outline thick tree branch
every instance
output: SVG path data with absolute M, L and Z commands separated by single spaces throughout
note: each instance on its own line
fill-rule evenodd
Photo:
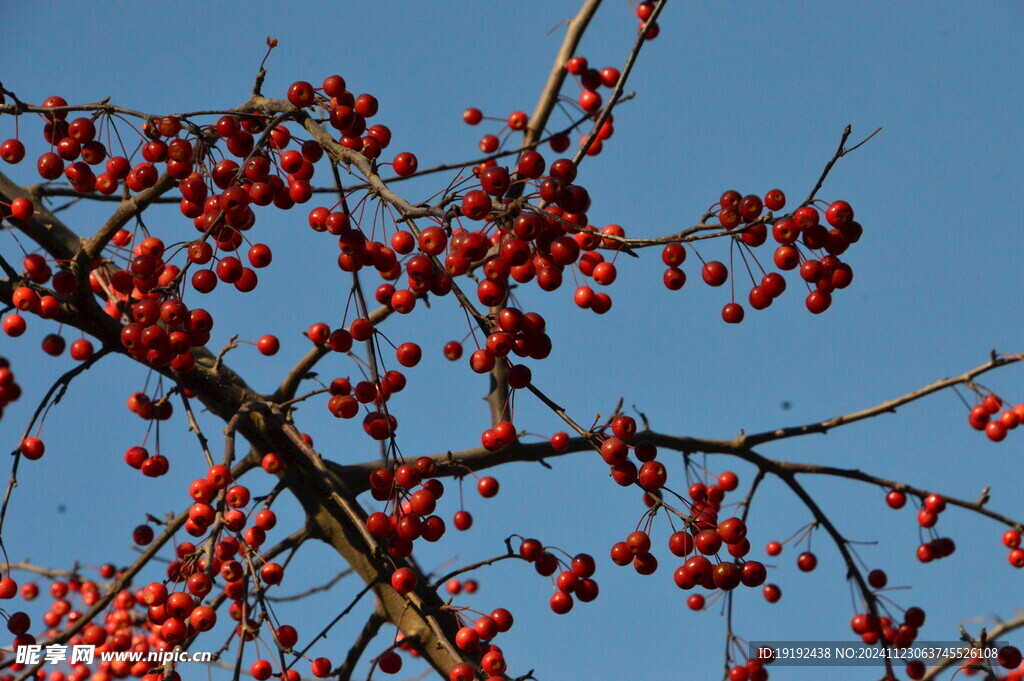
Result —
M 81 247 L 81 239 L 49 210 L 34 200 L 35 213 L 30 220 L 22 222 L 11 219 L 12 223 L 23 233 L 49 253 L 54 259 L 71 260 Z M 21 198 L 32 200 L 31 194 L 23 188 L 10 180 L 6 175 L 0 172 L 0 201 L 10 204 L 14 199 Z
M 523 144 L 527 146 L 542 138 L 549 117 L 557 101 L 567 73 L 566 62 L 574 55 L 588 25 L 601 3 L 601 0 L 586 0 L 574 18 L 569 21 L 569 26 L 546 83 L 529 121 Z
M 370 615 L 359 634 L 351 646 L 342 665 L 338 669 L 336 673 L 338 681 L 349 681 L 355 668 L 366 649 L 377 635 L 381 627 L 387 622 L 387 618 L 376 608 Z
M 86 266 L 99 256 L 103 249 L 120 229 L 133 217 L 139 214 L 164 193 L 177 186 L 177 181 L 165 172 L 158 179 L 155 186 L 123 199 L 117 209 L 92 238 L 87 241 L 80 257 L 83 259 L 79 266 Z

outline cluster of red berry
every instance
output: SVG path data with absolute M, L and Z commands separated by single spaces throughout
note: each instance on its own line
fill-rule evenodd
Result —
M 604 101 L 598 90 L 603 87 L 613 90 L 620 80 L 620 73 L 617 68 L 609 66 L 599 70 L 590 67 L 587 59 L 582 56 L 576 56 L 569 59 L 566 64 L 567 71 L 572 75 L 576 76 L 581 87 L 581 92 L 577 101 L 581 109 L 588 114 L 597 115 L 600 111 Z M 586 151 L 587 155 L 596 155 L 601 152 L 604 140 L 610 139 L 614 132 L 614 119 L 610 114 L 599 130 L 597 136 Z M 581 142 L 581 146 L 586 139 L 585 135 Z
M 918 547 L 916 555 L 920 562 L 926 563 L 952 555 L 956 549 L 955 541 L 948 537 L 939 537 L 933 529 L 937 523 L 940 515 L 947 507 L 945 499 L 937 494 L 929 494 L 924 499 L 917 515 L 917 521 L 920 526 L 929 530 L 932 538 Z M 891 490 L 886 497 L 887 504 L 894 509 L 901 509 L 906 505 L 907 497 L 903 491 L 897 490 Z
M 785 544 L 794 541 L 799 542 L 809 538 L 814 526 L 809 526 L 784 542 L 772 541 L 766 545 L 766 554 L 772 557 L 779 556 L 782 552 Z M 817 555 L 808 550 L 800 553 L 797 558 L 796 565 L 801 572 L 812 572 L 817 566 Z M 762 594 L 766 601 L 770 603 L 775 603 L 781 600 L 782 594 L 781 588 L 774 584 L 769 584 L 764 587 Z
M 352 419 L 359 413 L 360 405 L 375 404 L 378 408 L 367 413 L 363 421 L 363 429 L 366 434 L 377 440 L 386 440 L 397 430 L 398 424 L 397 418 L 389 412 L 385 413 L 383 405 L 392 395 L 401 391 L 406 385 L 405 374 L 396 370 L 388 370 L 376 384 L 367 380 L 360 381 L 353 387 L 348 378 L 341 377 L 333 379 L 329 387 L 330 398 L 327 405 L 328 410 L 337 418 Z
M 1011 565 L 1016 568 L 1024 568 L 1024 549 L 1021 548 L 1022 540 L 1022 532 L 1018 529 L 1010 529 L 1005 532 L 1002 537 L 1002 541 L 1005 547 L 1009 549 L 1008 560 Z
M 371 495 L 375 500 L 384 502 L 393 509 L 391 515 L 380 511 L 370 514 L 366 521 L 367 530 L 376 537 L 388 540 L 388 551 L 394 558 L 403 558 L 411 554 L 414 541 L 421 538 L 429 542 L 436 542 L 446 533 L 446 526 L 443 519 L 434 514 L 437 502 L 445 492 L 444 484 L 437 477 L 437 463 L 427 457 L 421 457 L 413 464 L 404 464 L 376 469 L 368 476 Z M 477 490 L 482 498 L 492 498 L 498 494 L 500 485 L 494 477 L 486 476 L 477 480 Z M 469 530 L 474 519 L 468 511 L 461 509 L 453 515 L 453 525 L 460 531 Z
M 754 193 L 744 196 L 734 190 L 726 191 L 719 200 L 717 214 L 720 227 L 750 252 L 751 257 L 758 262 L 753 249 L 768 242 L 768 225 L 772 226 L 771 237 L 777 246 L 773 254 L 774 265 L 781 271 L 799 270 L 799 274 L 810 290 L 805 302 L 808 310 L 815 314 L 823 313 L 831 304 L 833 291 L 849 287 L 853 277 L 852 267 L 838 259 L 862 234 L 862 226 L 853 220 L 853 210 L 846 201 L 831 202 L 825 212 L 825 218 L 831 229 L 821 224 L 819 211 L 812 205 L 802 206 L 792 213 L 777 219 L 762 215 L 764 210 L 779 211 L 784 208 L 786 199 L 782 190 L 772 189 L 762 198 Z M 756 310 L 765 309 L 786 290 L 786 281 L 779 272 L 766 272 L 759 282 L 752 280 L 753 285 L 748 296 L 748 303 Z M 688 254 L 681 243 L 668 243 L 662 251 L 662 260 L 668 267 L 663 276 L 664 285 L 671 290 L 679 290 L 686 283 L 686 275 L 680 267 Z M 729 280 L 729 267 L 717 260 L 706 261 L 702 260 L 701 278 L 710 286 L 719 287 Z M 745 316 L 743 306 L 736 302 L 734 297 L 722 310 L 723 321 L 739 324 Z M 801 249 L 798 240 L 809 250 L 807 255 Z
M 516 169 L 516 183 L 507 169 L 497 166 L 493 159 L 475 168 L 482 189 L 468 191 L 462 196 L 461 213 L 470 220 L 489 220 L 497 229 L 493 231 L 489 223 L 481 232 L 466 232 L 463 227 L 453 231 L 452 250 L 444 261 L 446 272 L 455 277 L 479 265 L 485 277 L 478 286 L 477 295 L 481 303 L 490 306 L 502 305 L 507 295 L 509 277 L 521 285 L 535 280 L 543 291 L 554 291 L 562 286 L 564 268 L 576 265 L 580 274 L 603 286 L 610 286 L 617 278 L 616 267 L 595 249 L 618 249 L 625 232 L 618 224 L 599 229 L 589 224 L 587 213 L 591 200 L 588 190 L 576 183 L 577 167 L 569 158 L 556 159 L 549 168 L 543 156 L 538 151 L 527 151 L 520 156 Z M 577 288 L 574 298 L 577 305 L 602 315 L 611 308 L 612 300 L 606 292 L 595 293 L 587 284 Z M 521 182 L 526 198 L 539 198 L 547 205 L 540 213 L 530 209 L 517 212 L 509 209 L 508 191 Z M 460 254 L 458 240 L 465 238 L 465 243 Z
M 126 450 L 124 458 L 126 463 L 132 468 L 140 471 L 147 477 L 159 477 L 169 472 L 170 463 L 168 459 L 158 452 L 152 455 L 145 447 L 139 446 L 132 446 Z
M 170 419 L 174 412 L 173 405 L 167 395 L 154 399 L 142 392 L 137 392 L 130 395 L 126 403 L 127 409 L 144 420 L 163 421 Z M 186 397 L 194 397 L 191 392 L 186 390 Z
M 509 131 L 523 131 L 528 127 L 529 119 L 526 113 L 518 110 L 511 112 L 505 121 L 505 128 L 499 131 L 500 135 L 506 127 Z M 478 144 L 480 151 L 486 154 L 496 153 L 501 145 L 501 140 L 498 135 L 488 133 L 481 138 Z M 481 123 L 485 117 L 481 110 L 471 106 L 463 112 L 462 118 L 467 125 L 475 126 Z M 569 138 L 565 135 L 560 134 L 552 137 L 549 143 L 553 150 L 560 153 L 569 147 Z
M 519 548 L 519 555 L 525 560 L 534 564 L 535 571 L 541 576 L 550 577 L 559 572 L 554 581 L 555 591 L 551 597 L 549 603 L 551 610 L 557 614 L 567 614 L 574 606 L 573 594 L 582 602 L 591 602 L 597 598 L 599 591 L 598 583 L 592 578 L 596 570 L 596 564 L 592 556 L 584 553 L 578 554 L 568 563 L 559 558 L 536 539 L 524 539 Z
M 546 322 L 543 316 L 535 312 L 522 313 L 518 308 L 506 307 L 499 310 L 497 314 L 488 316 L 489 333 L 483 346 L 474 351 L 470 357 L 470 368 L 477 373 L 486 373 L 492 370 L 499 361 L 507 364 L 510 387 L 516 390 L 527 386 L 532 378 L 532 373 L 526 365 L 514 364 L 507 358 L 511 355 L 540 360 L 544 359 L 550 354 L 552 347 L 551 339 L 546 332 Z M 461 343 L 452 340 L 444 346 L 444 355 L 452 362 L 461 358 L 463 351 Z M 504 432 L 498 428 L 497 439 L 506 441 L 515 432 Z
M 234 483 L 230 471 L 224 464 L 209 467 L 205 477 L 194 480 L 189 487 L 189 494 L 193 502 L 184 525 L 185 532 L 198 539 L 207 537 L 213 544 L 211 553 L 191 542 L 181 542 L 175 546 L 176 559 L 167 567 L 167 581 L 152 582 L 134 594 L 124 592 L 130 605 L 145 608 L 143 617 L 128 619 L 129 630 L 133 622 L 143 630 L 142 645 L 147 649 L 161 650 L 214 627 L 217 619 L 216 611 L 201 602 L 223 580 L 223 594 L 231 601 L 228 611 L 230 617 L 237 622 L 236 635 L 253 641 L 262 625 L 243 604 L 248 594 L 247 583 L 261 591 L 282 582 L 285 572 L 281 565 L 260 556 L 261 548 L 277 522 L 276 514 L 267 506 L 258 511 L 250 506 L 252 502 L 249 488 Z M 298 635 L 294 627 L 281 623 L 273 632 L 274 638 L 285 651 L 297 644 Z M 270 678 L 271 663 L 260 658 L 249 668 L 254 677 L 262 679 Z M 270 474 L 281 471 L 281 460 L 274 454 L 265 454 L 261 467 Z M 133 539 L 141 545 L 148 544 L 154 536 L 150 527 L 146 525 L 136 528 Z M 131 643 L 136 646 L 141 637 L 136 636 Z M 114 645 L 107 645 L 112 650 L 122 649 Z
M 229 283 L 242 292 L 252 291 L 259 282 L 254 269 L 268 266 L 273 254 L 266 244 L 253 244 L 248 253 L 249 268 L 234 254 L 257 219 L 252 206 L 274 205 L 283 210 L 310 199 L 314 164 L 324 155 L 321 146 L 308 140 L 300 150 L 285 150 L 292 138 L 287 127 L 279 125 L 267 131 L 268 115 L 225 115 L 206 129 L 170 116 L 143 124 L 142 161 L 134 166 L 124 156 L 110 156 L 98 137 L 104 130 L 96 124 L 98 116 L 67 121 L 65 111 L 48 112 L 43 136 L 56 150 L 41 154 L 38 164 L 41 177 L 53 180 L 63 171 L 77 191 L 113 193 L 122 179 L 134 193 L 154 186 L 159 178 L 158 164 L 177 182 L 182 198 L 179 208 L 203 236 L 185 247 L 188 265 L 207 265 L 221 252 L 214 267 L 194 271 L 190 282 L 197 291 L 208 294 L 220 282 Z M 164 261 L 163 241 L 150 236 L 136 247 L 122 270 L 97 259 L 89 276 L 93 291 L 107 302 L 107 312 L 116 319 L 128 313 L 132 318 L 121 338 L 131 353 L 155 366 L 171 366 L 176 371 L 187 373 L 194 361 L 189 348 L 205 345 L 213 319 L 205 312 L 188 311 L 174 290 L 183 270 Z M 330 124 L 342 132 L 340 143 L 374 159 L 390 142 L 391 132 L 384 124 L 367 127 L 366 120 L 377 113 L 377 101 L 372 95 L 352 95 L 339 75 L 325 78 L 322 97 L 307 83 L 295 83 L 289 90 L 289 101 L 301 107 L 318 104 L 330 112 Z M 17 308 L 54 319 L 59 313 L 59 301 L 52 296 L 41 296 L 27 286 L 17 293 Z M 41 286 L 50 280 L 50 269 L 42 255 L 32 254 L 26 258 L 25 270 L 31 282 Z M 78 283 L 70 270 L 62 269 L 52 277 L 55 291 L 62 296 L 74 295 Z M 24 145 L 15 138 L 0 144 L 0 156 L 9 163 L 19 163 L 25 157 Z M 19 198 L 5 212 L 10 219 L 27 222 L 35 214 L 31 200 Z M 242 160 L 242 165 L 228 158 L 214 163 L 210 150 L 217 139 L 223 140 L 229 153 Z M 24 319 L 15 313 L 3 321 L 6 334 L 20 336 L 25 330 Z M 72 343 L 72 356 L 85 360 L 93 354 L 88 340 Z M 397 172 L 415 171 L 415 157 L 401 153 L 395 163 Z M 133 235 L 122 228 L 110 241 L 116 249 L 125 249 Z M 55 336 L 44 341 L 44 350 L 55 355 L 63 352 L 63 342 Z M 257 346 L 265 355 L 276 352 L 276 339 L 264 337 Z M 51 96 L 42 104 L 45 109 L 66 106 L 65 99 Z M 96 177 L 89 168 L 106 160 L 107 172 Z M 220 193 L 213 194 L 202 173 L 210 162 L 209 180 Z M 261 133 L 266 137 L 257 143 L 254 135 Z M 64 171 L 64 160 L 75 162 Z M 217 250 L 207 241 L 211 236 Z
M 674 573 L 675 584 L 686 591 L 700 585 L 707 589 L 729 591 L 741 584 L 751 587 L 763 585 L 767 574 L 765 566 L 758 561 L 742 560 L 750 551 L 750 543 L 746 536 L 746 525 L 739 517 L 732 517 L 719 522 L 718 515 L 727 492 L 737 490 L 739 479 L 734 473 L 728 471 L 719 475 L 718 484 L 709 486 L 698 482 L 689 487 L 690 502 L 686 502 L 689 515 L 692 519 L 687 529 L 673 532 L 667 542 L 672 555 L 688 559 Z M 657 458 L 657 447 L 644 439 L 632 445 L 627 443 L 637 434 L 637 424 L 631 416 L 618 415 L 606 426 L 597 430 L 611 430 L 600 444 L 600 456 L 610 468 L 610 476 L 615 483 L 625 487 L 636 485 L 643 489 L 643 501 L 649 509 L 665 505 L 661 493 L 667 482 L 667 469 Z M 610 556 L 615 565 L 631 565 L 638 574 L 651 575 L 657 570 L 659 563 L 653 552 L 649 530 L 638 529 L 611 547 Z M 551 438 L 555 451 L 564 450 L 569 438 L 562 432 Z M 732 559 L 713 564 L 706 556 L 717 556 L 724 546 Z M 696 593 L 700 601 L 695 610 L 703 607 L 703 597 Z M 635 457 L 640 466 L 629 459 L 630 455 Z M 691 606 L 698 603 L 697 599 L 691 599 Z M 651 519 L 653 514 L 648 510 L 646 516 Z
M 919 629 L 925 622 L 926 613 L 920 607 L 909 607 L 903 613 L 902 622 L 898 625 L 888 616 L 876 616 L 866 612 L 856 614 L 851 621 L 851 630 L 860 637 L 866 644 L 873 645 L 883 640 L 891 647 L 899 649 L 909 647 L 917 638 Z
M 992 442 L 999 442 L 1005 439 L 1009 431 L 1017 428 L 1024 417 L 1024 404 L 1018 404 L 999 413 L 1003 406 L 1003 400 L 995 394 L 990 393 L 971 409 L 968 420 L 969 424 L 976 430 L 983 431 Z
M 446 525 L 442 518 L 434 514 L 438 500 L 444 495 L 445 487 L 437 477 L 437 464 L 432 460 L 422 456 L 413 464 L 403 464 L 393 468 L 381 467 L 373 471 L 368 478 L 373 499 L 386 502 L 393 510 L 390 514 L 378 510 L 367 517 L 366 528 L 374 536 L 387 542 L 387 551 L 393 558 L 403 558 L 411 554 L 414 542 L 419 539 L 435 543 L 446 533 Z M 506 667 L 503 651 L 489 642 L 499 633 L 508 631 L 512 624 L 512 615 L 502 607 L 487 615 L 480 615 L 471 626 L 461 626 L 454 641 L 460 650 L 479 656 L 479 664 L 489 675 L 501 675 Z M 408 567 L 400 567 L 391 574 L 391 586 L 402 595 L 412 592 L 417 586 L 417 575 Z M 394 674 L 402 668 L 401 658 L 391 649 L 377 658 L 378 667 L 385 673 Z M 445 583 L 450 594 L 474 593 L 479 586 L 475 580 L 460 581 L 453 578 Z M 484 498 L 494 497 L 499 491 L 499 482 L 488 475 L 477 480 L 477 491 Z M 463 509 L 454 514 L 453 523 L 457 530 L 467 531 L 472 525 L 472 515 Z M 523 558 L 534 561 L 530 547 L 535 540 L 527 540 L 519 550 Z M 544 566 L 555 557 L 545 553 Z M 455 667 L 453 678 L 462 674 L 461 667 Z M 550 576 L 556 568 L 544 573 L 539 565 L 537 571 Z M 458 615 L 461 622 L 466 612 L 460 611 Z M 596 583 L 592 590 L 596 597 Z
M 635 7 L 635 13 L 640 22 L 638 31 L 646 31 L 644 35 L 645 40 L 653 40 L 660 34 L 660 26 L 651 20 L 656 8 L 655 2 L 648 0 L 644 0 Z
M 124 590 L 115 595 L 102 624 L 89 623 L 65 643 L 70 646 L 93 645 L 101 652 L 109 652 L 135 650 L 145 653 L 156 649 L 157 642 L 152 636 L 140 635 L 135 627 L 136 619 L 146 616 L 135 608 L 144 607 L 143 590 L 135 592 Z M 111 580 L 122 577 L 122 573 L 109 563 L 96 568 L 98 579 L 85 579 L 77 571 L 68 576 L 53 576 L 48 592 L 53 601 L 41 617 L 42 623 L 46 628 L 41 635 L 50 641 L 62 634 L 61 625 L 72 626 L 82 618 L 84 613 L 99 602 Z M 74 662 L 68 674 L 58 671 L 43 675 L 48 678 L 70 681 L 84 681 L 98 674 L 103 678 L 143 677 L 151 668 L 150 662 L 104 661 L 92 668 L 83 662 Z M 37 637 L 30 633 L 32 619 L 25 611 L 9 611 L 6 624 L 8 631 L 15 635 L 13 646 L 34 645 L 38 643 Z M 8 576 L 0 580 L 0 599 L 11 599 L 20 593 L 21 598 L 29 603 L 40 596 L 39 586 L 31 581 L 20 586 L 20 591 L 15 580 Z M 9 669 L 14 672 L 25 670 L 25 664 L 14 664 Z
M 136 359 L 158 367 L 168 366 L 182 374 L 191 370 L 196 361 L 190 349 L 204 346 L 209 340 L 214 321 L 212 315 L 202 308 L 189 309 L 179 298 L 167 298 L 160 302 L 163 296 L 150 292 L 129 307 L 131 321 L 122 327 L 120 337 L 122 346 Z M 131 278 L 119 284 L 117 275 L 110 279 L 113 289 L 129 297 L 132 290 L 139 290 L 139 282 L 159 275 L 168 276 L 168 269 L 161 260 L 164 250 L 163 242 L 150 236 L 139 244 L 130 270 Z
M 480 614 L 470 626 L 463 626 L 456 632 L 455 641 L 457 647 L 464 652 L 474 655 L 479 661 L 480 668 L 491 678 L 503 678 L 507 668 L 503 650 L 491 642 L 498 634 L 509 631 L 514 621 L 510 611 L 499 607 L 488 614 Z M 453 666 L 449 673 L 449 681 L 475 681 L 477 677 L 476 672 L 470 664 L 461 662 Z
M 735 665 L 729 669 L 728 677 L 729 681 L 767 681 L 769 677 L 768 671 L 764 666 L 770 664 L 774 658 L 760 658 L 750 657 L 743 665 Z
M 53 320 L 59 318 L 61 306 L 57 297 L 47 294 L 41 295 L 31 286 L 20 286 L 12 293 L 12 304 L 18 311 L 6 316 L 3 321 L 4 332 L 11 337 L 21 336 L 27 329 L 27 320 L 18 312 L 26 312 L 35 314 L 44 319 Z M 44 284 L 50 280 L 50 270 L 43 257 L 37 254 L 29 254 L 23 261 L 24 270 L 33 283 Z M 64 270 L 53 276 L 53 286 L 58 295 L 68 295 L 74 291 L 75 281 L 71 272 Z M 93 345 L 88 339 L 80 338 L 71 343 L 70 354 L 74 360 L 85 361 L 91 358 L 94 353 Z M 44 339 L 42 346 L 43 351 L 52 356 L 58 356 L 62 354 L 66 346 L 64 339 L 56 334 L 49 334 Z
M 596 121 L 603 105 L 603 99 L 599 91 L 601 87 L 613 89 L 618 85 L 621 75 L 617 68 L 610 66 L 601 69 L 591 68 L 586 57 L 577 55 L 567 60 L 565 67 L 567 72 L 576 77 L 581 90 L 576 102 L 581 110 Z M 524 111 L 512 111 L 504 121 L 505 126 L 496 134 L 488 133 L 481 138 L 478 145 L 481 152 L 491 154 L 498 151 L 502 143 L 500 136 L 506 129 L 510 132 L 523 131 L 529 126 L 529 117 Z M 636 14 L 640 21 L 640 31 L 646 30 L 645 38 L 649 40 L 656 38 L 660 30 L 658 23 L 649 21 L 656 7 L 652 2 L 640 2 L 636 9 Z M 603 143 L 614 134 L 614 117 L 609 114 L 586 150 L 587 155 L 597 155 L 602 151 Z M 567 133 L 561 132 L 549 136 L 548 144 L 555 153 L 562 153 L 570 147 L 570 139 Z M 471 106 L 463 114 L 463 120 L 472 127 L 479 124 L 486 118 L 480 109 Z M 582 148 L 588 136 L 584 135 L 579 142 Z M 485 163 L 477 172 L 489 166 Z

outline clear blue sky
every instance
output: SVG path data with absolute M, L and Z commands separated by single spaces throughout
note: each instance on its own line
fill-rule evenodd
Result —
M 620 396 L 646 413 L 658 431 L 712 437 L 801 423 L 863 408 L 982 363 L 990 350 L 1021 351 L 1019 206 L 1024 146 L 1019 135 L 1021 3 L 669 3 L 659 38 L 645 47 L 628 88 L 639 94 L 616 113 L 616 135 L 580 175 L 594 198 L 594 224 L 620 223 L 634 236 L 660 236 L 691 225 L 725 188 L 760 193 L 779 186 L 793 199 L 806 195 L 849 122 L 855 141 L 882 125 L 885 131 L 835 167 L 820 197 L 850 200 L 866 233 L 846 257 L 855 269 L 855 283 L 820 317 L 805 312 L 801 295 L 788 295 L 736 327 L 718 318 L 728 292 L 702 286 L 692 257 L 685 268 L 691 280 L 680 293 L 663 289 L 658 253 L 621 259 L 612 312 L 601 318 L 573 307 L 570 290 L 529 295 L 529 306 L 546 314 L 555 348 L 550 360 L 534 365 L 535 381 L 582 421 L 610 410 Z M 477 3 L 183 3 L 59 5 L 5 4 L 0 80 L 27 102 L 58 93 L 74 104 L 110 96 L 114 103 L 153 112 L 236 106 L 247 98 L 268 34 L 281 40 L 269 63 L 265 93 L 282 97 L 290 82 L 341 73 L 355 92 L 374 92 L 394 136 L 392 149 L 416 152 L 422 166 L 473 157 L 482 129 L 463 126 L 459 114 L 469 105 L 495 116 L 532 109 L 575 2 Z M 501 641 L 515 675 L 535 668 L 537 679 L 717 678 L 725 625 L 716 608 L 693 614 L 673 584 L 667 551 L 657 575 L 643 578 L 609 564 L 607 552 L 640 518 L 635 496 L 608 484 L 605 467 L 586 454 L 553 461 L 553 472 L 522 464 L 501 471 L 502 493 L 490 501 L 466 494 L 475 527 L 419 557 L 426 567 L 500 554 L 504 536 L 516 532 L 599 557 L 600 599 L 559 618 L 547 610 L 550 587 L 527 566 L 505 564 L 480 572 L 481 592 L 462 601 L 480 610 L 509 606 L 518 623 Z M 124 466 L 122 452 L 142 439 L 146 426 L 123 408 L 125 397 L 145 381 L 145 370 L 118 357 L 82 377 L 46 422 L 47 457 L 24 465 L 3 538 L 12 556 L 54 566 L 132 561 L 128 532 L 145 516 L 184 508 L 188 483 L 206 468 L 180 416 L 161 432 L 173 473 L 155 482 Z M 857 548 L 867 565 L 887 569 L 900 606 L 920 605 L 930 612 L 921 639 L 952 640 L 965 617 L 1013 615 L 1024 574 L 1009 567 L 997 524 L 951 509 L 939 525 L 959 546 L 956 555 L 932 565 L 916 563 L 917 527 L 912 510 L 890 511 L 879 488 L 811 479 L 805 481 L 849 538 L 880 543 Z M 1021 432 L 994 446 L 967 426 L 965 409 L 951 392 L 920 401 L 893 416 L 762 449 L 769 456 L 854 467 L 971 500 L 991 484 L 993 509 L 1020 516 Z M 205 304 L 217 311 L 216 348 L 234 332 L 253 340 L 266 332 L 280 335 L 283 350 L 271 359 L 243 347 L 228 358 L 257 388 L 269 389 L 308 345 L 300 334 L 310 323 L 340 317 L 348 282 L 338 274 L 333 246 L 306 228 L 305 211 L 266 213 L 256 229 L 275 250 L 274 264 L 248 299 L 218 291 Z M 406 455 L 474 446 L 486 417 L 484 380 L 441 359 L 442 343 L 466 332 L 453 300 L 387 323 L 390 338 L 420 342 L 426 357 L 394 404 Z M 851 610 L 842 560 L 823 534 L 813 540 L 821 565 L 810 576 L 797 572 L 788 546 L 768 576 L 785 591 L 781 603 L 769 605 L 752 589 L 738 594 L 735 631 L 744 638 L 848 639 Z M 16 442 L 37 398 L 72 361 L 42 356 L 37 344 L 52 328 L 32 318 L 25 337 L 0 342 L 27 394 L 1 421 L 5 447 Z M 750 528 L 756 558 L 768 540 L 786 538 L 810 519 L 801 503 L 770 479 L 755 499 Z M 622 65 L 637 23 L 626 2 L 608 1 L 580 49 L 594 65 Z M 316 404 L 300 410 L 300 423 L 328 456 L 345 463 L 374 457 L 374 445 Z M 281 588 L 291 593 L 331 576 L 342 566 L 330 551 L 308 546 Z M 283 613 L 310 633 L 346 604 L 358 586 L 345 582 L 317 602 Z M 876 679 L 875 669 L 773 669 L 772 679 Z M 556 419 L 524 395 L 517 400 L 517 425 L 541 434 L 561 429 Z M 1012 401 L 1024 401 L 1021 369 L 1011 368 L 982 381 Z M 355 615 L 322 646 L 322 654 L 340 660 L 362 618 Z M 192 229 L 170 210 L 146 221 L 155 232 L 188 237 Z M 86 208 L 67 220 L 90 232 L 107 211 Z M 735 468 L 745 488 L 754 473 L 747 467 L 708 457 L 713 471 Z M 282 502 L 279 539 L 298 521 L 294 507 Z M 354 368 L 339 359 L 322 365 L 323 376 L 348 375 Z M 417 201 L 441 186 L 408 183 Z M 702 246 L 705 257 L 724 257 L 725 243 Z M 38 181 L 27 163 L 12 176 L 26 183 Z M 677 457 L 668 457 L 671 483 L 683 471 Z M 217 435 L 220 424 L 201 415 L 207 434 Z M 0 119 L 0 138 L 12 134 L 11 119 Z M 17 251 L 9 236 L 0 243 L 5 256 Z M 259 494 L 270 488 L 269 478 L 252 482 Z

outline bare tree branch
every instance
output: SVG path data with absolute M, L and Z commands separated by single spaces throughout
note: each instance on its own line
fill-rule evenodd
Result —
M 546 83 L 529 121 L 528 127 L 524 137 L 524 146 L 530 145 L 542 137 L 549 117 L 556 103 L 567 74 L 566 63 L 574 55 L 588 25 L 601 3 L 601 0 L 586 0 L 574 18 L 569 21 L 569 26 Z
M 110 240 L 131 218 L 145 210 L 152 202 L 177 185 L 176 180 L 164 172 L 158 179 L 154 186 L 122 200 L 117 209 L 92 238 L 87 241 L 82 251 L 83 265 L 90 263 L 99 255 Z
M 387 621 L 386 617 L 376 608 L 370 615 L 359 634 L 351 646 L 342 665 L 336 671 L 338 681 L 348 681 L 366 649 L 376 636 L 381 628 Z
M 752 447 L 768 442 L 811 433 L 825 433 L 834 428 L 852 423 L 886 413 L 893 413 L 899 407 L 931 394 L 953 386 L 968 383 L 978 376 L 997 368 L 1019 362 L 1024 358 L 1024 354 L 997 355 L 994 350 L 989 361 L 958 376 L 940 380 L 922 388 L 867 409 L 852 413 L 835 417 L 822 422 L 764 432 L 737 438 L 741 446 Z

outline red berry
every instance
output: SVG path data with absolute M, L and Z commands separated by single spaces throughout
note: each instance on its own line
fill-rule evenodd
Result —
M 906 504 L 906 496 L 903 492 L 896 490 L 891 490 L 886 497 L 886 501 L 889 506 L 894 509 L 900 509 Z
M 1021 665 L 1022 659 L 1022 655 L 1019 649 L 1014 646 L 1007 645 L 999 649 L 997 653 L 997 659 L 1000 665 L 1006 669 L 1016 669 Z
M 568 594 L 561 591 L 556 591 L 552 596 L 549 603 L 551 610 L 557 614 L 566 614 L 571 610 L 574 604 L 572 597 Z
M 410 568 L 402 567 L 392 573 L 391 580 L 392 587 L 398 592 L 403 594 L 411 592 L 415 588 L 417 581 L 415 573 Z
M 480 479 L 477 484 L 478 493 L 485 498 L 491 498 L 497 495 L 499 488 L 499 482 L 494 478 L 489 476 Z
M 782 209 L 785 205 L 786 198 L 781 189 L 773 189 L 766 193 L 764 200 L 765 207 L 772 211 L 777 211 Z
M 421 348 L 415 343 L 407 342 L 398 346 L 396 350 L 396 356 L 398 363 L 405 367 L 413 367 L 418 364 L 422 356 Z
M 396 174 L 402 177 L 407 177 L 415 173 L 418 168 L 418 160 L 414 154 L 407 152 L 403 152 L 394 157 L 393 166 Z
M 20 446 L 20 451 L 23 456 L 30 460 L 38 460 L 43 456 L 45 449 L 43 442 L 39 439 L 34 437 L 27 437 L 22 442 Z
M 287 93 L 288 100 L 295 106 L 299 108 L 304 108 L 309 106 L 313 103 L 315 94 L 313 86 L 309 83 L 305 81 L 297 81 L 290 86 Z
M 1007 428 L 1001 420 L 995 420 L 988 423 L 985 428 L 985 433 L 990 440 L 994 442 L 999 442 L 1005 439 L 1007 432 Z
M 17 198 L 12 201 L 10 206 L 11 216 L 16 219 L 24 222 L 30 220 L 34 213 L 34 206 L 31 200 L 24 198 Z
M 815 290 L 810 293 L 806 299 L 806 306 L 808 310 L 814 314 L 819 314 L 825 311 L 831 305 L 832 299 L 831 294 L 822 290 Z
M 468 218 L 472 220 L 483 220 L 491 210 L 491 197 L 485 192 L 481 190 L 473 190 L 464 195 L 461 203 L 462 213 Z
M 738 324 L 742 322 L 744 318 L 744 310 L 742 306 L 734 302 L 725 305 L 722 310 L 722 319 L 727 323 L 734 324 Z
M 800 570 L 806 572 L 813 571 L 817 565 L 817 558 L 812 552 L 805 552 L 798 555 L 797 565 Z
M 464 531 L 468 530 L 472 526 L 473 520 L 472 515 L 468 512 L 463 510 L 458 512 L 454 515 L 453 522 L 457 530 Z
M 828 223 L 834 227 L 838 227 L 850 223 L 853 219 L 854 214 L 851 205 L 845 201 L 834 201 L 829 207 L 826 212 L 826 219 Z
M 264 335 L 257 341 L 257 347 L 260 353 L 266 356 L 271 356 L 277 353 L 280 348 L 280 342 L 274 335 Z
M 726 281 L 728 277 L 728 270 L 726 266 L 719 261 L 709 261 L 702 267 L 702 277 L 708 285 L 717 287 L 723 285 Z

